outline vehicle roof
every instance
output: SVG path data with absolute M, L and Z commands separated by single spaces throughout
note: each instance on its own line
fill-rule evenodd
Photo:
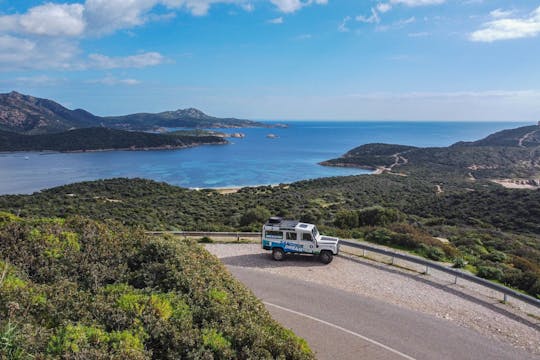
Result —
M 275 228 L 276 227 L 280 229 L 281 230 L 287 230 L 304 231 L 311 232 L 315 226 L 316 225 L 305 223 L 304 223 L 294 220 L 283 220 L 283 219 L 278 222 L 270 223 L 272 222 L 266 222 L 265 227 Z

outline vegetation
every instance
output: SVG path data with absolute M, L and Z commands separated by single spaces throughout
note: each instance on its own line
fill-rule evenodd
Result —
M 351 150 L 339 158 L 326 161 L 321 164 L 332 166 L 351 166 L 373 168 L 394 166 L 393 171 L 397 171 L 402 174 L 413 175 L 434 182 L 450 185 L 466 186 L 471 180 L 501 178 L 534 178 L 540 174 L 540 126 L 527 126 L 498 132 L 476 142 L 459 142 L 449 147 L 431 148 L 418 148 L 409 146 L 385 144 L 366 144 Z
M 8 132 L 0 131 L 0 151 L 84 151 L 110 149 L 180 148 L 206 144 L 227 144 L 226 140 L 216 136 L 202 136 L 175 134 L 156 134 L 141 132 L 136 132 L 117 130 L 101 127 L 95 128 L 87 128 L 52 134 L 38 135 L 24 135 Z
M 94 115 L 82 109 L 70 110 L 51 100 L 21 94 L 14 91 L 6 94 L 0 94 L 0 130 L 4 131 L 35 135 L 40 134 L 49 134 L 63 132 L 72 129 L 87 128 L 103 126 L 123 130 L 149 131 L 161 127 L 208 128 L 253 127 L 271 127 L 275 126 L 253 121 L 230 118 L 219 118 L 208 115 L 194 108 L 172 111 L 167 111 L 155 114 L 143 113 L 112 117 L 102 117 Z
M 288 185 L 245 188 L 233 194 L 221 194 L 213 190 L 190 190 L 142 179 L 111 179 L 67 185 L 39 192 L 32 195 L 0 196 L 0 209 L 27 219 L 48 216 L 67 218 L 78 215 L 101 221 L 113 220 L 128 226 L 140 227 L 149 230 L 250 231 L 259 231 L 261 223 L 271 214 L 317 223 L 323 232 L 347 238 L 352 237 L 405 249 L 435 260 L 443 260 L 476 272 L 479 276 L 503 282 L 537 297 L 540 293 L 540 190 L 528 191 L 504 188 L 484 179 L 499 174 L 534 174 L 539 170 L 540 148 L 534 145 L 536 133 L 527 128 L 518 132 L 511 131 L 507 134 L 517 146 L 498 146 L 505 140 L 499 135 L 480 144 L 462 143 L 446 148 L 419 148 L 380 144 L 366 145 L 350 152 L 350 159 L 386 158 L 394 164 L 400 155 L 409 161 L 399 160 L 390 174 L 338 177 L 302 181 Z M 208 332 L 207 339 L 215 339 L 214 335 Z M 528 134 L 527 141 L 518 141 Z
M 41 359 L 56 358 L 79 359 L 148 359 L 236 359 L 312 359 L 313 355 L 304 341 L 275 322 L 258 299 L 230 275 L 219 261 L 195 243 L 147 237 L 140 229 L 125 227 L 113 221 L 102 223 L 80 217 L 23 219 L 3 212 L 0 217 L 0 358 L 17 359 Z
M 503 272 L 502 282 L 537 295 L 540 276 L 540 228 L 538 222 L 540 211 L 540 191 L 529 191 L 505 189 L 499 186 L 477 183 L 473 191 L 453 190 L 438 193 L 432 183 L 410 176 L 381 175 L 341 177 L 304 181 L 285 186 L 245 188 L 236 193 L 223 195 L 213 190 L 190 190 L 142 179 L 114 179 L 66 185 L 30 195 L 0 196 L 0 208 L 25 218 L 44 216 L 69 217 L 77 214 L 103 221 L 113 219 L 129 226 L 140 226 L 149 230 L 259 231 L 261 223 L 270 213 L 316 223 L 324 232 L 347 238 L 352 237 L 407 249 L 431 258 L 437 258 L 453 263 L 460 258 L 473 269 L 487 265 L 496 267 Z M 433 237 L 447 238 L 449 243 L 441 242 Z M 504 253 L 506 258 L 486 256 Z M 480 275 L 489 276 L 484 271 Z

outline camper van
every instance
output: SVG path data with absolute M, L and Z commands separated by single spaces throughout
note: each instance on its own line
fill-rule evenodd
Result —
M 272 217 L 263 226 L 261 237 L 262 248 L 266 250 L 272 251 L 273 260 L 280 261 L 285 258 L 286 253 L 297 253 L 318 255 L 321 261 L 326 264 L 330 263 L 335 255 L 339 254 L 339 240 L 338 238 L 321 235 L 314 224 L 310 224 L 292 220 L 285 220 L 279 217 Z

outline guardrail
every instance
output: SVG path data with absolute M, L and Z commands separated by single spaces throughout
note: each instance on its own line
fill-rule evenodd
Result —
M 540 300 L 507 287 L 459 270 L 445 266 L 435 262 L 418 257 L 388 250 L 358 242 L 340 239 L 341 246 L 347 246 L 372 252 L 391 257 L 393 265 L 395 258 L 424 266 L 426 269 L 425 273 L 429 275 L 429 269 L 435 269 L 454 276 L 456 284 L 459 278 L 469 281 L 502 293 L 504 297 L 504 302 L 507 302 L 509 296 L 529 304 L 540 308 Z M 261 233 L 255 232 L 207 232 L 185 231 L 153 231 L 148 233 L 153 235 L 168 234 L 180 236 L 202 237 L 207 236 L 222 237 L 251 238 L 260 238 Z
M 457 279 L 460 278 L 483 286 L 502 293 L 504 296 L 504 302 L 507 302 L 509 296 L 537 307 L 540 307 L 540 300 L 507 287 L 459 270 L 442 265 L 432 261 L 410 255 L 387 250 L 361 243 L 344 240 L 340 240 L 341 246 L 348 246 L 388 256 L 392 258 L 392 264 L 395 258 L 422 265 L 426 267 L 426 274 L 429 274 L 429 269 L 432 268 L 455 276 L 455 283 L 457 283 Z
M 189 231 L 149 231 L 148 234 L 157 235 L 168 234 L 180 236 L 199 237 L 206 237 L 204 236 L 211 237 L 211 236 L 218 237 L 225 237 L 248 238 L 260 238 L 262 233 L 250 232 L 211 232 Z

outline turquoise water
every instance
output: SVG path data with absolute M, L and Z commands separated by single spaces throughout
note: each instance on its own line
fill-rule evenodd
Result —
M 87 153 L 22 153 L 0 154 L 0 194 L 29 193 L 51 187 L 74 182 L 116 177 L 141 177 L 187 187 L 222 187 L 285 183 L 311 178 L 369 173 L 365 170 L 324 167 L 316 163 L 339 156 L 352 148 L 365 143 L 380 142 L 421 146 L 446 146 L 461 140 L 476 140 L 498 130 L 532 124 L 528 123 L 448 122 L 345 122 L 327 121 L 323 122 L 290 122 L 290 127 L 283 129 L 230 129 L 225 132 L 241 132 L 247 135 L 244 139 L 230 138 L 231 145 L 203 146 L 189 149 L 169 151 L 118 151 Z M 265 136 L 271 133 L 278 135 L 277 139 L 270 139 Z

